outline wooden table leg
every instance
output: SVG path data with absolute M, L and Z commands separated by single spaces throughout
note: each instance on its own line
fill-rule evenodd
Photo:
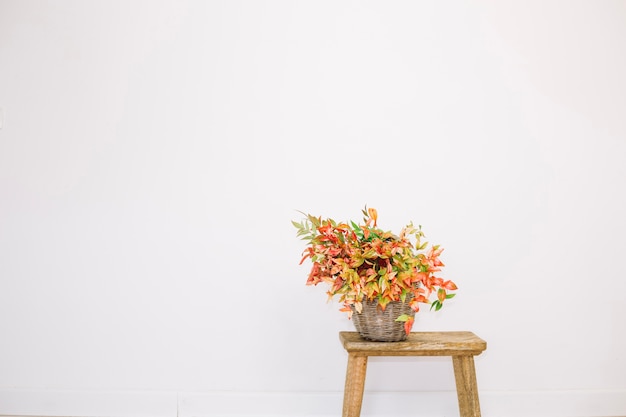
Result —
M 349 353 L 344 393 L 343 408 L 343 417 L 359 417 L 361 409 L 365 382 L 367 363 L 367 356 L 359 356 Z
M 452 356 L 455 376 L 460 415 L 462 417 L 481 417 L 474 362 L 473 356 Z

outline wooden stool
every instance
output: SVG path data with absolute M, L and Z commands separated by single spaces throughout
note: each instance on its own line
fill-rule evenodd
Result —
M 461 417 L 481 417 L 474 363 L 474 356 L 483 352 L 486 348 L 486 342 L 470 332 L 416 332 L 410 333 L 405 341 L 399 342 L 376 342 L 365 340 L 356 332 L 339 332 L 340 339 L 348 354 L 348 361 L 343 404 L 343 417 L 359 417 L 361 409 L 366 373 L 368 356 L 452 356 L 459 407 Z

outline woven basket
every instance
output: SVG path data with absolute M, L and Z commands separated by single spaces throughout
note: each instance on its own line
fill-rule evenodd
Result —
M 395 301 L 390 302 L 383 311 L 379 305 L 377 300 L 372 301 L 362 300 L 363 308 L 361 313 L 357 313 L 353 305 L 352 308 L 353 313 L 352 318 L 355 327 L 357 331 L 363 338 L 374 341 L 393 342 L 405 340 L 407 336 L 404 329 L 404 322 L 396 322 L 395 319 L 404 313 L 414 318 L 415 311 L 409 307 L 409 300 L 407 296 L 407 302 Z

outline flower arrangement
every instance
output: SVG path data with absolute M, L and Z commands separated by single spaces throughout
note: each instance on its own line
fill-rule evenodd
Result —
M 420 303 L 430 304 L 437 311 L 441 309 L 445 300 L 452 298 L 457 287 L 455 283 L 436 276 L 444 265 L 440 259 L 443 249 L 438 245 L 430 246 L 421 239 L 425 237 L 420 226 L 414 227 L 412 222 L 403 228 L 398 236 L 377 226 L 377 210 L 367 207 L 361 211 L 364 216 L 362 225 L 354 222 L 340 223 L 330 218 L 324 219 L 307 214 L 302 222 L 291 221 L 297 229 L 297 236 L 308 242 L 300 265 L 309 257 L 313 264 L 307 280 L 306 285 L 316 285 L 323 282 L 330 286 L 328 291 L 329 301 L 337 295 L 343 306 L 340 311 L 347 312 L 349 319 L 354 312 L 361 313 L 364 300 L 377 301 L 382 311 L 391 302 L 408 302 L 413 311 L 418 312 Z M 404 323 L 406 335 L 410 332 L 414 320 L 411 316 L 404 314 L 394 320 Z M 436 294 L 436 298 L 430 302 L 431 294 Z

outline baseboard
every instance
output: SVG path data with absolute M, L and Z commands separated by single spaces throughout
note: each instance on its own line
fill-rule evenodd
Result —
M 64 417 L 176 417 L 178 409 L 178 395 L 174 392 L 100 391 L 68 391 L 46 390 L 0 390 L 0 416 L 29 416 Z
M 271 416 L 290 417 L 335 417 L 341 414 L 342 406 L 342 393 L 338 392 L 324 393 L 195 393 L 181 394 L 179 406 L 179 417 L 267 417 Z M 600 390 L 594 391 L 485 391 L 480 393 L 481 410 L 484 417 L 611 417 L 626 416 L 626 390 Z M 458 416 L 458 405 L 455 391 L 419 392 L 365 392 L 361 417 L 425 417 Z
M 0 390 L 0 416 L 93 417 L 271 417 L 336 417 L 342 413 L 342 392 L 199 392 L 117 392 L 83 391 L 17 390 Z M 626 390 L 579 391 L 481 391 L 480 398 L 483 417 L 613 417 L 626 416 Z M 458 416 L 455 391 L 419 392 L 365 392 L 361 417 L 399 417 L 418 416 L 425 417 Z

